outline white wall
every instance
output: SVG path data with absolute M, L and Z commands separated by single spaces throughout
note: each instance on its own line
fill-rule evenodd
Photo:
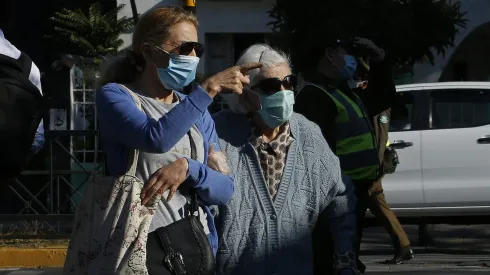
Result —
M 153 7 L 157 6 L 174 5 L 182 5 L 182 0 L 139 0 L 140 1 L 135 1 L 137 9 L 138 14 L 142 14 Z M 124 16 L 132 18 L 132 13 L 131 4 L 129 0 L 117 0 L 117 5 L 125 4 L 124 8 L 119 14 L 120 17 Z M 124 34 L 120 36 L 124 41 L 123 48 L 127 47 L 131 44 L 132 34 Z
M 455 47 L 448 49 L 445 56 L 436 56 L 435 65 L 433 66 L 429 64 L 419 64 L 414 67 L 414 82 L 437 82 L 445 66 L 454 52 L 456 48 L 472 30 L 481 25 L 490 21 L 490 0 L 462 0 L 461 3 L 462 10 L 468 12 L 466 16 L 469 20 L 467 24 L 467 28 L 460 30 L 455 40 Z
M 205 33 L 262 33 L 271 31 L 267 24 L 270 20 L 267 13 L 271 8 L 275 0 L 243 1 L 231 1 L 196 0 L 197 15 L 201 26 L 199 32 L 199 40 L 204 43 Z M 462 0 L 462 10 L 468 12 L 466 16 L 469 21 L 466 29 L 462 29 L 457 35 L 455 41 L 456 46 L 474 29 L 478 26 L 482 24 L 490 21 L 490 0 Z M 454 52 L 456 47 L 448 49 L 446 56 L 436 56 L 435 65 L 425 64 L 419 64 L 414 67 L 414 82 L 437 82 L 445 66 Z M 141 0 L 136 2 L 138 13 L 142 14 L 149 9 L 155 6 L 175 5 L 182 6 L 183 0 Z M 129 0 L 117 0 L 118 4 L 126 4 L 125 8 L 120 15 L 131 17 L 132 15 L 131 8 Z M 129 46 L 131 42 L 131 34 L 125 34 L 121 36 L 125 42 L 124 46 Z M 202 73 L 204 69 L 206 55 L 205 54 L 200 63 L 198 71 Z
M 271 32 L 271 28 L 266 25 L 270 20 L 267 13 L 272 7 L 276 0 L 244 1 L 228 1 L 224 0 L 220 1 L 196 0 L 197 16 L 200 22 L 199 37 L 199 41 L 204 42 L 205 33 L 256 33 Z M 162 1 L 154 0 L 142 0 L 136 2 L 138 13 L 142 14 L 149 9 L 155 6 L 161 6 L 174 5 L 183 6 L 183 0 L 166 0 Z M 130 17 L 132 16 L 131 6 L 129 0 L 117 0 L 118 4 L 127 4 L 120 15 Z M 131 45 L 131 35 L 125 34 L 121 37 L 125 42 L 124 47 Z M 204 55 L 199 65 L 198 71 L 203 74 L 206 55 Z
M 197 15 L 200 23 L 199 40 L 204 42 L 205 33 L 264 33 L 271 32 L 271 28 L 266 25 L 270 22 L 270 18 L 267 13 L 272 7 L 276 0 L 246 1 L 218 1 L 196 0 Z M 199 71 L 204 73 L 205 60 L 206 56 L 205 54 L 199 65 Z

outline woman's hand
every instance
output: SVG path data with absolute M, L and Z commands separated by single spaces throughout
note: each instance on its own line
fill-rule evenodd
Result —
M 149 180 L 147 185 L 145 185 L 141 193 L 142 204 L 145 205 L 156 196 L 161 196 L 165 191 L 170 190 L 170 191 L 166 201 L 170 201 L 180 185 L 187 179 L 188 167 L 188 160 L 184 158 L 181 158 L 168 165 L 164 166 L 154 173 Z
M 230 92 L 241 94 L 244 85 L 248 85 L 250 81 L 247 74 L 250 70 L 261 68 L 264 64 L 254 62 L 238 66 L 232 67 L 209 78 L 202 83 L 201 86 L 204 90 L 208 92 L 209 96 L 213 98 L 219 93 L 223 91 L 232 91 Z
M 226 175 L 230 174 L 230 170 L 228 165 L 227 160 L 226 154 L 220 151 L 214 151 L 214 145 L 213 143 L 210 147 L 208 155 L 208 167 L 225 175 Z

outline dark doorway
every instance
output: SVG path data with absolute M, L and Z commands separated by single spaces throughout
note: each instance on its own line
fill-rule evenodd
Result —
M 265 34 L 263 33 L 242 33 L 240 34 L 234 34 L 233 37 L 234 59 L 234 63 L 236 63 L 241 54 L 250 46 L 257 43 L 264 43 L 265 41 Z

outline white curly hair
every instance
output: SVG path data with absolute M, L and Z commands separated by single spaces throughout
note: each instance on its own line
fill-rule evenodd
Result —
M 255 78 L 266 68 L 276 66 L 282 64 L 286 64 L 291 65 L 289 56 L 281 50 L 275 49 L 266 44 L 254 44 L 245 50 L 237 61 L 236 65 L 241 65 L 253 62 L 260 62 L 264 65 L 262 68 L 249 71 L 250 85 L 251 86 L 255 85 Z M 229 94 L 222 94 L 220 95 L 228 105 L 231 111 L 238 113 L 248 113 L 249 109 L 239 94 L 231 93 Z

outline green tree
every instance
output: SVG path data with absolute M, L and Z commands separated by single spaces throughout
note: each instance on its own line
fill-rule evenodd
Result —
M 71 46 L 73 53 L 88 57 L 97 57 L 117 54 L 119 49 L 123 45 L 123 41 L 119 36 L 125 32 L 131 31 L 134 26 L 133 19 L 125 16 L 118 18 L 118 13 L 123 9 L 125 5 L 120 5 L 114 9 L 104 14 L 101 11 L 100 4 L 97 2 L 90 6 L 87 15 L 80 9 L 75 10 L 63 9 L 55 14 L 50 20 L 53 24 L 53 34 L 49 36 L 59 43 Z
M 270 24 L 279 38 L 278 43 L 285 46 L 291 53 L 294 61 L 301 61 L 309 51 L 309 45 L 321 44 L 326 39 L 332 39 L 341 30 L 354 36 L 359 36 L 371 39 L 385 50 L 392 58 L 394 65 L 403 66 L 412 66 L 417 62 L 429 62 L 433 64 L 436 55 L 444 55 L 449 47 L 454 46 L 454 40 L 459 28 L 465 28 L 467 21 L 465 17 L 466 12 L 461 11 L 460 1 L 432 0 L 326 0 L 316 1 L 310 5 L 291 0 L 278 0 L 269 14 L 273 19 Z

